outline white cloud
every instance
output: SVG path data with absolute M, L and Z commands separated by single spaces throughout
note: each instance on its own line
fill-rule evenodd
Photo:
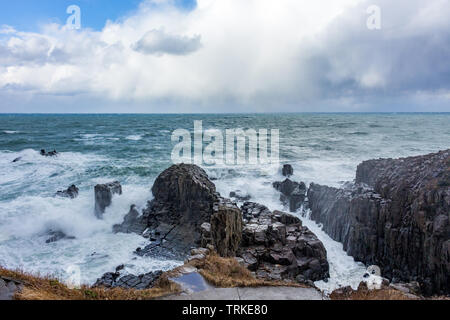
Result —
M 165 54 L 180 55 L 185 55 L 193 53 L 201 48 L 201 37 L 197 35 L 192 37 L 168 34 L 162 29 L 157 30 L 152 30 L 146 33 L 133 47 L 134 50 L 143 53 L 143 54 L 156 55 L 160 56 Z
M 79 95 L 115 105 L 146 105 L 146 112 L 164 112 L 160 105 L 176 105 L 173 111 L 183 112 L 202 111 L 212 105 L 215 111 L 243 111 L 230 109 L 246 106 L 248 111 L 278 111 L 281 106 L 290 111 L 302 111 L 304 106 L 329 105 L 335 104 L 354 110 L 356 105 L 365 105 L 369 99 L 375 105 L 381 89 L 386 96 L 449 89 L 450 64 L 448 57 L 450 52 L 449 21 L 450 6 L 448 1 L 432 0 L 425 2 L 417 0 L 392 2 L 385 0 L 378 1 L 382 11 L 382 30 L 369 32 L 366 27 L 366 8 L 373 3 L 363 0 L 310 1 L 306 0 L 199 0 L 196 9 L 188 12 L 178 10 L 171 1 L 144 1 L 136 13 L 118 22 L 108 22 L 104 29 L 98 32 L 90 30 L 73 31 L 57 25 L 48 25 L 39 33 L 24 33 L 5 27 L 0 38 L 0 91 L 9 92 L 25 91 L 37 95 L 70 95 L 71 101 Z

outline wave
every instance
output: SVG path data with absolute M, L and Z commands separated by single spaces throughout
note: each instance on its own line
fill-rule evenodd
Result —
M 128 136 L 124 139 L 134 141 L 138 141 L 142 140 L 143 137 L 140 135 L 130 135 Z

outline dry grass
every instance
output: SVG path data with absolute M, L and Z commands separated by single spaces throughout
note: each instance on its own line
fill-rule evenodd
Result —
M 196 267 L 201 275 L 211 284 L 217 287 L 225 288 L 240 287 L 250 287 L 273 286 L 281 286 L 304 287 L 304 286 L 294 282 L 270 281 L 256 279 L 248 269 L 240 264 L 233 258 L 222 258 L 214 253 L 207 256 L 205 260 L 197 260 L 189 263 L 189 265 Z
M 403 292 L 392 288 L 386 287 L 379 290 L 369 290 L 365 285 L 360 285 L 358 290 L 343 290 L 345 291 L 338 290 L 334 291 L 330 296 L 330 300 L 378 300 L 376 301 L 385 300 L 420 300 L 420 297 L 415 296 L 407 294 Z
M 136 290 L 115 288 L 117 289 L 95 288 L 84 286 L 72 289 L 58 280 L 50 277 L 45 277 L 37 275 L 33 275 L 20 271 L 12 271 L 4 269 L 0 267 L 0 276 L 8 277 L 21 282 L 25 285 L 22 290 L 16 294 L 14 298 L 18 300 L 148 300 L 157 298 L 180 292 L 179 286 L 172 282 L 164 275 L 159 280 L 154 288 L 146 290 Z
M 179 275 L 182 268 L 189 267 L 193 267 L 197 268 L 206 281 L 215 286 L 223 288 L 243 287 L 279 286 L 306 287 L 298 283 L 277 281 L 268 281 L 256 279 L 248 269 L 241 265 L 233 258 L 222 258 L 213 252 L 203 260 L 195 260 L 188 263 L 183 266 L 163 274 L 158 281 L 154 288 L 146 290 L 94 288 L 88 286 L 72 289 L 57 279 L 46 276 L 34 275 L 20 271 L 11 271 L 0 267 L 0 276 L 11 278 L 24 283 L 24 288 L 13 297 L 18 300 L 147 300 L 159 298 L 170 295 L 176 294 L 181 292 L 181 287 L 168 279 Z

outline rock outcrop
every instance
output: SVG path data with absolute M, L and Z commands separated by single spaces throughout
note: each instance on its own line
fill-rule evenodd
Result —
M 213 244 L 218 254 L 223 257 L 233 257 L 235 256 L 241 242 L 243 226 L 242 225 L 243 220 L 241 210 L 233 203 L 225 199 L 221 199 L 214 208 L 214 212 L 210 220 L 210 236 Z
M 288 178 L 294 174 L 294 172 L 293 167 L 289 164 L 287 164 L 283 166 L 282 171 L 282 175 Z
M 159 279 L 163 272 L 161 271 L 152 272 L 136 276 L 130 274 L 122 276 L 117 269 L 115 273 L 105 273 L 102 277 L 98 279 L 94 285 L 94 287 L 115 288 L 142 290 L 149 289 L 153 287 L 158 279 Z
M 64 232 L 60 231 L 55 231 L 51 230 L 46 234 L 50 237 L 46 240 L 47 245 L 48 244 L 60 241 L 61 240 L 71 240 L 75 239 L 75 237 L 66 235 Z
M 6 277 L 0 277 L 0 301 L 7 301 L 12 300 L 14 299 L 14 295 L 18 292 L 23 289 L 23 284 L 21 281 L 14 279 Z
M 123 224 L 114 227 L 115 232 L 134 232 L 139 233 L 150 239 L 151 243 L 144 248 L 138 248 L 135 253 L 141 256 L 164 256 L 172 258 L 185 258 L 193 248 L 204 247 L 212 248 L 222 257 L 242 256 L 246 265 L 259 277 L 269 279 L 288 279 L 302 282 L 319 280 L 327 278 L 329 268 L 324 247 L 314 234 L 304 227 L 299 219 L 291 215 L 279 212 L 270 212 L 266 207 L 252 203 L 245 203 L 242 209 L 228 199 L 222 198 L 216 191 L 215 185 L 210 181 L 205 171 L 197 166 L 182 164 L 173 166 L 163 172 L 156 180 L 152 190 L 154 198 L 140 216 L 133 206 Z
M 321 242 L 309 229 L 303 226 L 301 220 L 289 214 L 277 211 L 273 212 L 263 205 L 247 202 L 242 207 L 244 222 L 243 238 L 238 254 L 243 260 L 245 265 L 260 278 L 271 280 L 281 280 L 286 279 L 295 280 L 302 283 L 309 281 L 316 281 L 325 279 L 329 277 L 329 267 L 326 250 Z
M 63 191 L 57 191 L 56 195 L 60 197 L 71 198 L 69 199 L 74 199 L 78 196 L 79 192 L 79 190 L 75 185 L 71 185 L 69 188 Z
M 116 233 L 133 233 L 140 234 L 142 235 L 147 228 L 147 226 L 144 220 L 140 218 L 140 214 L 135 205 L 132 205 L 128 214 L 126 215 L 122 224 L 113 226 L 113 232 Z
M 104 213 L 106 208 L 111 205 L 112 201 L 113 195 L 117 194 L 120 195 L 122 194 L 122 187 L 119 182 L 115 181 L 115 182 L 104 184 L 100 184 L 95 186 L 95 213 L 98 218 L 101 219 Z
M 209 180 L 205 171 L 196 165 L 179 164 L 171 167 L 163 172 L 156 180 L 153 186 L 152 191 L 154 198 L 143 212 L 142 218 L 148 228 L 153 233 L 149 236 L 157 240 L 139 252 L 140 255 L 152 255 L 171 251 L 184 256 L 194 247 L 198 247 L 201 242 L 201 225 L 206 222 L 210 222 L 214 209 L 215 204 L 220 202 L 220 197 L 216 190 L 215 185 Z
M 306 197 L 307 188 L 304 182 L 299 183 L 289 180 L 291 179 L 287 179 L 282 182 L 276 182 L 272 184 L 274 188 L 281 193 L 280 197 L 280 201 L 285 205 L 289 207 L 290 212 L 296 212 L 304 204 Z
M 40 151 L 40 155 L 47 157 L 53 157 L 58 155 L 57 151 L 55 150 L 48 152 L 47 153 L 45 149 L 43 149 Z
M 383 277 L 389 278 L 394 282 L 419 282 L 423 293 L 428 295 L 435 294 L 445 294 L 450 292 L 450 229 L 449 225 L 450 205 L 450 150 L 433 154 L 396 160 L 386 159 L 366 161 L 357 167 L 356 185 L 340 189 L 312 184 L 308 193 L 312 219 L 323 224 L 325 231 L 334 239 L 344 244 L 344 249 L 357 260 L 372 265 L 377 265 L 381 268 Z

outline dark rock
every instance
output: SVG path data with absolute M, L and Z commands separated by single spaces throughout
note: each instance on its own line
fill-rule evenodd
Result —
M 23 289 L 23 284 L 21 281 L 13 279 L 8 277 L 4 277 L 0 276 L 0 301 L 9 301 L 14 299 L 14 295 L 18 292 Z
M 48 152 L 47 153 L 45 149 L 43 149 L 40 151 L 40 155 L 47 157 L 53 157 L 58 155 L 57 151 L 56 150 Z
M 281 192 L 280 201 L 289 207 L 290 212 L 296 212 L 304 204 L 306 197 L 306 193 L 307 189 L 305 184 L 303 182 L 299 183 L 291 181 L 290 179 L 286 179 L 285 181 L 281 182 L 276 182 L 272 185 L 277 191 Z
M 78 196 L 79 192 L 79 190 L 75 185 L 71 185 L 67 190 L 61 191 L 59 191 L 55 194 L 58 196 L 67 198 L 74 199 Z
M 215 185 L 209 180 L 205 171 L 196 165 L 179 164 L 171 167 L 163 172 L 156 180 L 152 190 L 154 198 L 143 212 L 143 217 L 147 222 L 147 227 L 152 230 L 157 241 L 144 248 L 141 254 L 146 255 L 160 254 L 169 251 L 176 255 L 183 257 L 194 247 L 198 247 L 202 241 L 202 232 L 201 227 L 205 222 L 209 223 L 214 212 L 215 205 L 220 202 L 220 196 L 216 191 Z
M 147 225 L 145 220 L 140 214 L 137 209 L 135 205 L 132 205 L 128 214 L 126 215 L 122 224 L 113 226 L 113 233 L 132 233 L 143 234 L 146 229 L 147 229 Z
M 118 181 L 106 184 L 100 184 L 95 187 L 95 213 L 98 218 L 102 218 L 104 212 L 107 207 L 111 205 L 113 195 L 117 194 L 120 195 L 122 194 L 122 187 Z
M 48 244 L 53 243 L 64 239 L 67 240 L 71 240 L 75 239 L 75 237 L 66 235 L 64 232 L 60 231 L 49 231 L 48 234 L 51 237 L 46 240 L 47 245 Z
M 242 191 L 238 190 L 237 191 L 231 192 L 229 196 L 231 198 L 235 199 L 235 200 L 243 202 L 248 201 L 251 199 L 251 196 L 247 194 L 242 193 Z
M 239 208 L 228 200 L 222 199 L 214 208 L 214 212 L 210 220 L 210 230 L 212 242 L 218 254 L 223 257 L 233 257 L 235 256 L 240 244 L 242 236 L 242 214 Z
M 19 157 L 17 158 L 16 158 L 11 162 L 15 163 L 21 160 L 22 158 L 23 157 Z
M 325 279 L 329 277 L 329 268 L 326 251 L 323 245 L 309 229 L 302 226 L 301 220 L 286 213 L 276 211 L 272 213 L 267 207 L 256 203 L 247 202 L 241 208 L 244 220 L 244 226 L 241 246 L 237 255 L 243 259 L 245 265 L 260 278 L 271 280 L 296 279 L 303 283 L 309 280 L 316 281 Z
M 450 290 L 450 227 L 449 223 L 450 203 L 450 189 L 447 185 L 450 169 L 450 150 L 433 154 L 396 160 L 386 159 L 366 161 L 357 167 L 356 185 L 338 189 L 312 184 L 308 193 L 312 219 L 323 224 L 325 231 L 335 240 L 343 243 L 348 254 L 367 264 L 381 266 L 382 276 L 395 281 L 405 282 L 418 281 L 424 294 L 448 294 Z
M 149 289 L 153 287 L 158 279 L 159 279 L 163 272 L 161 271 L 152 272 L 136 276 L 134 275 L 126 275 L 121 277 L 120 273 L 116 272 L 114 273 L 107 273 L 97 280 L 93 287 L 118 288 L 131 289 L 142 290 Z
M 287 164 L 283 166 L 282 172 L 283 176 L 287 177 L 288 178 L 294 174 L 294 172 L 293 167 L 289 164 Z

